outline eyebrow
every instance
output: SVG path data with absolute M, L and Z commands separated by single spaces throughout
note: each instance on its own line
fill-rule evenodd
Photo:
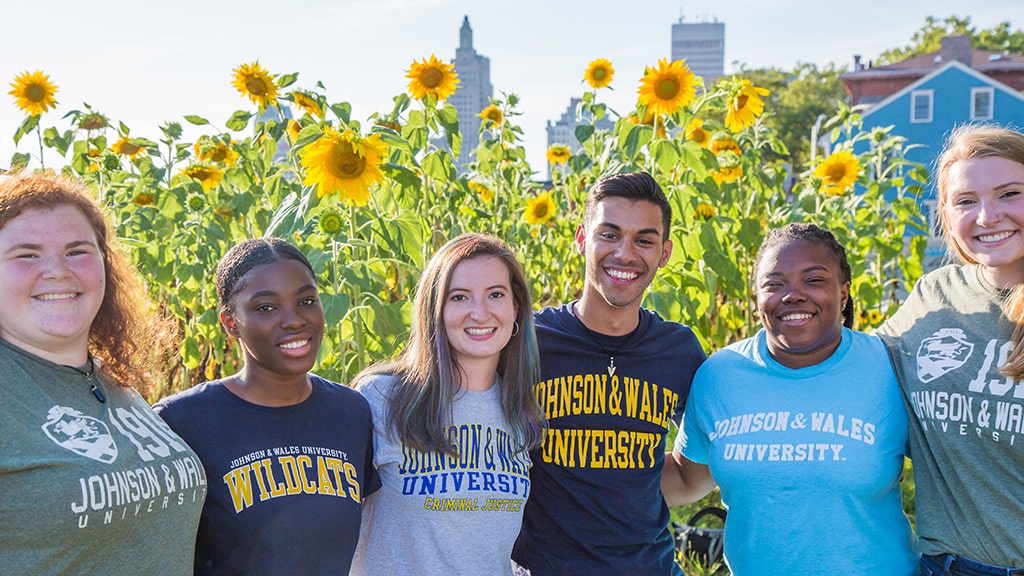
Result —
M 506 290 L 510 289 L 507 285 L 503 284 L 490 285 L 492 286 L 485 287 L 485 290 L 503 289 Z M 467 292 L 472 290 L 470 288 L 452 287 L 448 289 L 448 294 L 459 291 Z
M 38 244 L 26 242 L 12 246 L 5 251 L 9 252 L 17 250 L 30 250 L 41 251 L 45 248 L 42 244 Z M 99 249 L 99 246 L 94 242 L 86 240 L 77 240 L 65 244 L 63 248 L 68 249 L 85 245 Z
M 621 226 L 610 222 L 601 222 L 596 225 L 599 227 L 603 227 L 612 229 L 620 233 L 622 230 Z M 661 237 L 660 231 L 655 228 L 646 228 L 638 231 L 637 233 L 642 235 L 651 234 Z
M 806 273 L 814 271 L 824 271 L 829 272 L 827 266 L 823 265 L 814 265 L 804 269 L 799 272 L 802 273 Z M 780 271 L 772 271 L 767 274 L 768 277 L 775 276 L 780 276 L 784 273 Z
M 249 297 L 249 300 L 264 297 L 276 297 L 279 295 L 276 291 L 270 290 L 262 290 L 256 292 Z M 311 290 L 316 291 L 316 286 L 312 284 L 307 284 L 296 291 L 296 294 L 300 294 Z

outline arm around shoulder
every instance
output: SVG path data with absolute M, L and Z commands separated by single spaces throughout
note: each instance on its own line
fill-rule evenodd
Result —
M 697 463 L 685 457 L 677 448 L 670 452 L 666 452 L 664 469 L 662 475 L 661 485 L 666 504 L 671 507 L 681 506 L 695 502 L 707 494 L 714 488 L 715 484 L 707 465 Z

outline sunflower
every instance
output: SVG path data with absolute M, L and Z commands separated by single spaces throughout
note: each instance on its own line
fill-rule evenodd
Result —
M 277 94 L 277 86 L 273 78 L 257 61 L 251 64 L 243 64 L 233 70 L 234 76 L 233 84 L 242 96 L 246 96 L 262 110 L 276 102 Z
M 742 166 L 734 166 L 722 167 L 712 173 L 712 176 L 715 182 L 720 185 L 723 183 L 733 182 L 740 178 L 743 175 Z
M 885 318 L 881 312 L 877 310 L 861 310 L 858 314 L 858 328 L 870 328 L 879 325 Z
M 704 127 L 704 120 L 697 118 L 693 118 L 688 125 L 686 131 L 686 138 L 693 141 L 704 148 L 708 147 L 710 136 L 709 132 Z
M 154 204 L 155 200 L 155 194 L 148 192 L 139 192 L 134 196 L 132 200 L 136 205 L 141 206 L 148 206 Z
M 638 89 L 639 103 L 655 113 L 669 115 L 674 113 L 681 107 L 690 104 L 696 96 L 695 77 L 683 60 L 669 62 L 663 58 L 658 61 L 657 68 L 647 67 Z
M 420 63 L 414 60 L 405 76 L 410 79 L 408 86 L 409 92 L 412 97 L 418 99 L 423 99 L 429 94 L 433 94 L 439 100 L 445 100 L 455 92 L 459 84 L 459 80 L 453 64 L 445 63 L 437 59 L 432 53 L 429 59 L 423 59 Z
M 223 176 L 223 172 L 216 167 L 205 164 L 193 164 L 183 169 L 181 173 L 200 182 L 205 192 L 216 187 L 220 182 Z
M 499 127 L 503 122 L 503 114 L 500 108 L 496 105 L 492 104 L 483 109 L 479 115 L 479 117 L 493 127 Z
M 306 113 L 315 117 L 323 117 L 323 110 L 319 101 L 315 96 L 309 93 L 301 91 L 294 91 L 289 93 L 292 102 L 293 102 Z
M 726 137 L 723 137 L 712 140 L 710 150 L 717 155 L 726 152 L 732 152 L 738 155 L 742 155 L 742 150 L 736 142 L 736 141 L 731 138 Z
M 545 192 L 529 200 L 527 204 L 525 218 L 528 224 L 542 224 L 547 222 L 554 217 L 556 206 L 549 193 Z
M 232 147 L 235 141 L 225 142 L 213 139 L 203 136 L 195 143 L 194 148 L 195 156 L 202 162 L 222 163 L 230 166 L 235 164 L 238 159 L 238 155 Z
M 609 86 L 614 75 L 614 68 L 611 62 L 606 59 L 598 58 L 591 62 L 588 66 L 583 79 L 593 88 L 597 89 Z
M 568 146 L 560 144 L 555 144 L 550 146 L 546 153 L 546 157 L 549 164 L 555 165 L 567 163 L 572 154 Z
M 318 186 L 318 197 L 337 193 L 342 200 L 354 202 L 358 205 L 365 205 L 370 197 L 370 186 L 385 179 L 380 167 L 388 148 L 377 133 L 362 138 L 350 129 L 340 134 L 332 128 L 328 127 L 320 138 L 305 148 L 301 154 L 301 163 L 308 169 L 303 184 Z
M 96 131 L 106 129 L 109 125 L 109 120 L 103 115 L 94 111 L 93 113 L 85 114 L 79 117 L 78 122 L 78 128 L 89 131 Z
M 637 112 L 633 112 L 626 118 L 630 123 L 636 125 L 640 125 L 655 126 L 656 122 L 655 115 L 652 110 L 648 109 L 645 113 L 643 119 L 640 118 Z M 655 135 L 660 138 L 667 138 L 667 131 L 664 122 L 657 122 L 657 128 L 655 132 Z
M 129 138 L 128 136 L 124 136 L 117 141 L 111 146 L 111 150 L 116 154 L 127 157 L 130 161 L 138 158 L 147 151 L 147 147 L 143 144 L 139 143 L 133 139 Z
M 289 120 L 287 126 L 287 133 L 289 140 L 293 142 L 297 140 L 302 128 L 301 124 L 295 120 Z
M 738 132 L 752 125 L 758 116 L 762 115 L 764 108 L 764 102 L 761 98 L 771 93 L 767 89 L 754 86 L 749 80 L 742 80 L 738 88 L 733 94 L 729 102 L 725 122 L 726 126 L 734 133 Z
M 490 203 L 494 198 L 494 192 L 485 185 L 479 182 L 469 182 L 468 185 L 469 189 L 477 193 L 482 201 L 485 203 Z
M 58 87 L 49 81 L 49 76 L 39 71 L 31 72 L 25 71 L 14 79 L 10 85 L 12 89 L 9 94 L 15 98 L 16 106 L 30 116 L 38 116 L 56 106 L 57 102 L 54 97 Z
M 856 157 L 849 150 L 841 150 L 831 154 L 815 168 L 814 176 L 822 180 L 821 191 L 828 196 L 839 196 L 851 189 L 861 174 L 861 168 Z
M 197 212 L 201 210 L 206 206 L 206 202 L 204 198 L 197 194 L 193 194 L 188 197 L 186 204 L 189 209 Z
M 714 206 L 706 202 L 699 202 L 695 208 L 694 216 L 707 220 L 717 215 L 717 211 Z
M 318 225 L 321 232 L 328 236 L 332 236 L 340 232 L 343 227 L 344 221 L 343 217 L 340 211 L 333 207 L 328 207 L 318 216 Z

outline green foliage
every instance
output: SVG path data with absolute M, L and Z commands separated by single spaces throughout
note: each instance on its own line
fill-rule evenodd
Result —
M 972 38 L 972 49 L 995 52 L 1007 52 L 1015 54 L 1024 54 L 1024 30 L 1012 30 L 1010 22 L 1005 21 L 993 28 L 979 31 L 971 24 L 971 17 L 949 16 L 942 20 L 932 16 L 927 16 L 924 26 L 914 33 L 909 44 L 903 47 L 887 50 L 878 57 L 876 64 L 883 65 L 898 62 L 916 56 L 938 51 L 941 47 L 941 39 L 947 36 L 968 35 Z

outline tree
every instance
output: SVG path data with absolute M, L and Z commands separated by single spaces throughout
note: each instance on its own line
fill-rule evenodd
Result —
M 924 54 L 939 51 L 941 47 L 941 39 L 947 36 L 970 35 L 973 49 L 995 52 L 1007 52 L 1024 55 L 1024 30 L 1011 30 L 1010 22 L 1002 22 L 994 28 L 978 31 L 973 27 L 969 16 L 962 18 L 950 16 L 941 21 L 933 16 L 928 16 L 923 27 L 912 35 L 911 43 L 906 46 L 885 51 L 876 60 L 876 65 L 886 65 Z

